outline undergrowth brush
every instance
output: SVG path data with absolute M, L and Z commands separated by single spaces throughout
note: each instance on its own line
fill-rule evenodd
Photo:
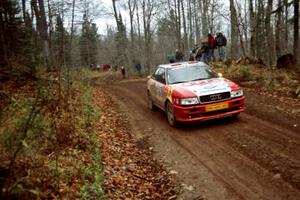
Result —
M 98 118 L 100 114 L 100 110 L 91 106 L 89 102 L 92 95 L 92 91 L 85 71 L 74 71 L 70 73 L 40 73 L 41 77 L 38 81 L 30 82 L 21 82 L 22 87 L 16 87 L 16 82 L 6 82 L 4 87 L 0 87 L 0 92 L 7 94 L 8 100 L 6 105 L 2 107 L 1 111 L 0 120 L 1 125 L 0 130 L 0 199 L 101 199 L 105 199 L 105 195 L 101 187 L 103 168 L 101 161 L 100 147 L 100 143 L 91 123 Z
M 277 69 L 262 68 L 254 65 L 235 65 L 233 64 L 228 66 L 217 64 L 214 66 L 217 71 L 223 73 L 224 77 L 238 83 L 243 86 L 258 89 L 263 91 L 267 91 L 281 96 L 285 96 L 297 98 L 300 97 L 300 72 L 295 70 Z

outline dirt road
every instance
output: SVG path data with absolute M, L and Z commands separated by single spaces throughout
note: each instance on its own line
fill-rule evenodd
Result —
M 300 200 L 300 120 L 297 116 L 288 114 L 292 107 L 289 103 L 285 103 L 268 96 L 260 95 L 253 91 L 246 91 L 247 105 L 247 111 L 239 116 L 239 120 L 227 119 L 222 119 L 187 125 L 177 128 L 173 128 L 169 126 L 163 113 L 159 111 L 150 111 L 147 106 L 146 85 L 145 80 L 137 80 L 135 81 L 123 81 L 112 84 L 106 85 L 107 91 L 112 94 L 113 98 L 119 105 L 121 111 L 126 113 L 136 138 L 140 141 L 150 141 L 142 144 L 147 148 L 152 148 L 156 155 L 164 160 L 172 173 L 176 173 L 183 184 L 183 193 L 179 199 L 193 199 L 197 200 L 204 199 L 216 200 L 233 199 L 241 199 Z M 293 109 L 299 109 L 300 105 L 298 103 Z

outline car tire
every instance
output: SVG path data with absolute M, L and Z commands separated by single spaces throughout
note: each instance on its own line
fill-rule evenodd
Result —
M 148 92 L 148 105 L 149 109 L 154 111 L 155 109 L 156 111 L 156 107 L 153 102 L 152 97 L 149 91 Z
M 170 126 L 174 127 L 178 125 L 178 121 L 177 123 L 176 119 L 174 115 L 174 112 L 172 104 L 169 102 L 167 102 L 166 107 L 166 113 L 168 122 Z

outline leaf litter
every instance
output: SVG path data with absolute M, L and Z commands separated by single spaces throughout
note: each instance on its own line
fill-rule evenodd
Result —
M 101 88 L 97 87 L 94 91 L 94 96 L 92 105 L 100 107 L 101 111 L 101 116 L 99 121 L 95 121 L 93 125 L 95 128 L 101 144 L 101 151 L 102 162 L 105 167 L 104 172 L 104 181 L 103 186 L 107 196 L 110 199 L 176 199 L 178 192 L 175 177 L 164 168 L 162 161 L 154 158 L 149 148 L 144 148 L 132 137 L 129 126 L 126 123 L 126 118 L 119 112 L 111 97 Z

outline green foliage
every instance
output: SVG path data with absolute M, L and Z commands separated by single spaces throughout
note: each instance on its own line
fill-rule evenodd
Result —
M 249 68 L 250 67 L 245 66 L 241 66 L 240 70 L 239 71 L 240 75 L 239 79 L 241 80 L 239 81 L 247 81 L 251 80 L 251 74 Z
M 0 23 L 4 30 L 0 31 L 0 39 L 1 37 L 0 46 L 0 66 L 4 66 L 9 65 L 11 71 L 5 73 L 24 74 L 30 76 L 34 75 L 35 71 L 35 66 L 38 62 L 37 51 L 33 44 L 32 37 L 33 30 L 23 24 L 20 15 L 20 11 L 19 4 L 17 0 L 3 0 L 0 8 L 3 12 L 3 24 Z
M 80 39 L 80 46 L 81 60 L 81 64 L 84 66 L 88 66 L 91 64 L 96 64 L 97 62 L 98 46 L 99 40 L 99 36 L 97 32 L 97 27 L 95 23 L 92 23 L 92 21 L 88 19 L 88 18 L 85 14 L 83 17 L 82 31 Z
M 6 122 L 10 125 L 6 127 L 1 134 L 1 138 L 0 140 L 2 145 L 7 151 L 11 153 L 12 159 L 15 159 L 13 154 L 21 148 L 26 147 L 25 150 L 37 150 L 32 147 L 38 147 L 41 140 L 42 132 L 47 130 L 43 128 L 45 127 L 47 123 L 44 118 L 40 113 L 40 109 L 37 103 L 37 100 L 33 98 L 27 98 L 18 100 L 12 99 L 12 103 L 11 103 L 9 108 L 9 112 L 15 113 L 15 118 L 11 119 L 10 117 Z M 14 160 L 11 160 L 12 163 Z
M 103 174 L 104 168 L 101 161 L 100 143 L 91 124 L 92 121 L 98 118 L 100 110 L 91 106 L 89 102 L 91 95 L 91 89 L 83 85 L 85 89 L 82 98 L 84 118 L 82 124 L 82 125 L 86 127 L 85 130 L 87 131 L 86 136 L 89 142 L 88 148 L 90 152 L 94 153 L 91 155 L 92 167 L 90 166 L 84 167 L 82 170 L 83 177 L 85 184 L 81 187 L 81 191 L 79 195 L 80 195 L 82 199 L 106 199 L 105 194 L 101 186 L 103 181 Z
M 118 31 L 117 32 L 115 35 L 116 47 L 117 55 L 115 56 L 115 60 L 114 62 L 119 65 L 124 65 L 125 62 L 126 64 L 127 58 L 126 53 L 127 43 L 128 43 L 126 35 L 126 28 L 123 22 L 121 14 L 119 14 L 119 16 L 117 24 Z
M 70 66 L 72 64 L 71 59 L 71 55 L 70 46 L 71 48 L 70 40 L 70 36 L 63 26 L 63 22 L 60 15 L 59 14 L 56 18 L 56 22 L 55 29 L 53 35 L 52 43 L 53 61 L 55 61 L 54 65 L 62 67 L 63 64 L 65 64 L 68 66 Z

